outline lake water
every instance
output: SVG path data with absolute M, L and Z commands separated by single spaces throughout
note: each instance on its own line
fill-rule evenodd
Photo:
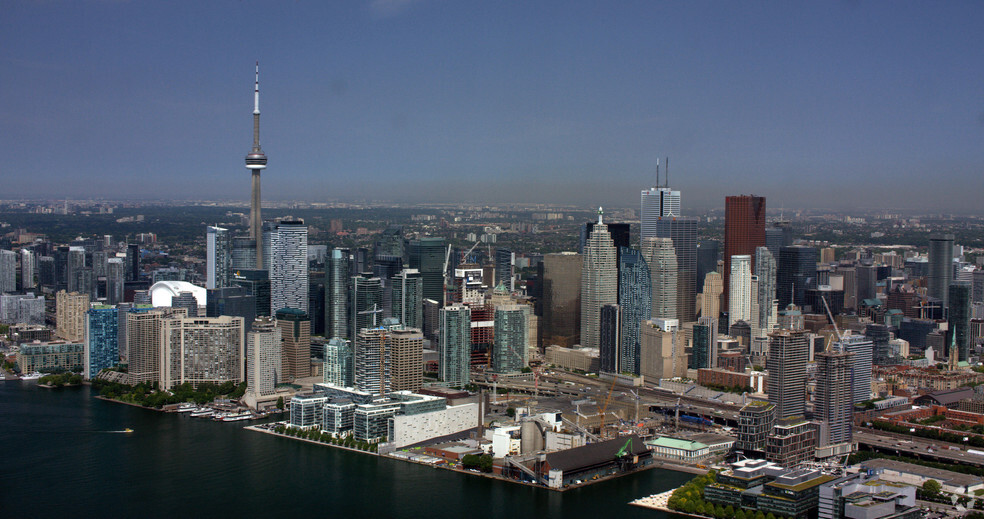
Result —
M 46 390 L 32 382 L 0 381 L 0 444 L 4 450 L 0 468 L 0 509 L 9 517 L 70 516 L 141 517 L 266 517 L 306 516 L 439 518 L 520 517 L 664 518 L 667 514 L 627 505 L 630 500 L 676 487 L 694 476 L 659 468 L 561 493 L 446 471 L 400 461 L 338 450 L 244 430 L 245 422 L 222 423 L 157 412 L 94 399 L 89 387 Z M 118 432 L 129 427 L 136 432 L 129 434 Z

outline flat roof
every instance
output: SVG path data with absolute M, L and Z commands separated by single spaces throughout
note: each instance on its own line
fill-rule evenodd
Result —
M 662 437 L 646 442 L 649 445 L 692 451 L 708 448 L 708 445 L 697 441 L 667 437 Z
M 863 461 L 860 465 L 866 469 L 884 469 L 891 470 L 902 473 L 906 473 L 932 479 L 955 486 L 962 486 L 966 487 L 984 483 L 984 479 L 978 476 L 929 467 L 887 459 L 879 458 Z

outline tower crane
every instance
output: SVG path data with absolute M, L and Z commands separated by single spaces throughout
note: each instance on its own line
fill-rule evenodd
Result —
M 599 429 L 599 436 L 604 437 L 604 433 L 605 421 L 607 409 L 611 400 L 612 393 L 618 379 L 613 377 L 612 383 L 603 406 L 601 410 L 601 415 Z

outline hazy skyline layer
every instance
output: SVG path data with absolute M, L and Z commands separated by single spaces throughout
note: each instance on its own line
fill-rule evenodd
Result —
M 685 211 L 722 206 L 725 194 L 753 193 L 766 196 L 770 207 L 890 208 L 967 211 L 978 209 L 984 166 L 984 5 L 972 2 L 841 3 L 834 4 L 617 2 L 455 2 L 447 0 L 379 0 L 359 2 L 7 2 L 0 20 L 0 136 L 4 143 L 4 197 L 249 198 L 249 175 L 242 162 L 251 145 L 253 62 L 261 61 L 262 146 L 270 161 L 263 175 L 263 199 L 518 202 L 637 205 L 639 190 L 654 183 L 656 157 L 670 156 L 670 186 L 682 190 Z

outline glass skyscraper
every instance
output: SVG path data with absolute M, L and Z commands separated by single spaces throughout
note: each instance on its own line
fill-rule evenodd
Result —
M 696 297 L 697 287 L 703 285 L 703 279 L 697 281 L 697 249 L 698 219 L 690 217 L 663 217 L 656 220 L 656 237 L 671 239 L 676 256 L 677 270 L 677 315 L 670 318 L 677 318 L 681 323 L 694 322 L 696 313 Z
M 471 327 L 471 309 L 467 306 L 458 304 L 443 308 L 439 310 L 440 320 L 438 345 L 439 351 L 439 378 L 451 386 L 460 387 L 468 384 L 470 380 Z
M 354 339 L 349 326 L 349 296 L 351 280 L 350 272 L 351 268 L 351 263 L 348 249 L 335 248 L 331 251 L 326 270 L 326 315 L 325 336 L 329 338 L 339 337 L 351 340 Z
M 807 290 L 817 289 L 817 270 L 818 252 L 816 248 L 796 245 L 780 248 L 776 286 L 779 308 L 785 308 L 792 303 L 802 308 L 807 304 L 806 295 Z
M 206 288 L 211 289 L 229 286 L 229 273 L 231 266 L 231 246 L 229 230 L 216 226 L 206 226 Z
M 392 317 L 396 318 L 403 326 L 419 329 L 423 329 L 423 282 L 421 274 L 416 269 L 406 269 L 391 278 L 390 292 L 391 292 Z
M 92 379 L 103 369 L 110 368 L 118 364 L 120 360 L 119 343 L 119 322 L 117 310 L 114 306 L 104 305 L 95 305 L 86 312 L 84 378 Z
M 642 322 L 652 317 L 652 289 L 650 267 L 640 251 L 623 247 L 621 251 L 619 270 L 619 305 L 621 309 L 621 327 L 619 351 L 617 366 L 618 371 L 628 371 L 638 375 L 640 367 L 641 335 L 640 329 Z
M 324 382 L 330 384 L 343 387 L 352 387 L 354 383 L 354 353 L 351 341 L 337 337 L 329 340 L 325 347 L 324 372 Z
M 506 305 L 495 308 L 494 327 L 494 339 L 491 366 L 493 372 L 504 373 L 519 372 L 527 365 L 528 351 L 528 315 L 531 307 L 524 305 Z

